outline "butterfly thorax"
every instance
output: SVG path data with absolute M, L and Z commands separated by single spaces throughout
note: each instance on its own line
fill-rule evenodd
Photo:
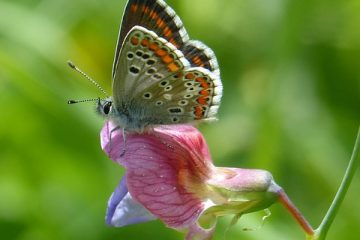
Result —
M 129 101 L 122 101 L 117 104 L 114 103 L 108 116 L 111 120 L 115 122 L 118 126 L 127 130 L 131 132 L 137 132 L 141 133 L 152 126 L 156 125 L 163 124 L 159 118 L 155 117 L 150 109 L 146 106 L 144 106 L 141 102 L 134 100 Z

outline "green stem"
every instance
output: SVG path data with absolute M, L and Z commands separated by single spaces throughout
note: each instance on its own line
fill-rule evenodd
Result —
M 335 197 L 328 211 L 319 227 L 315 231 L 315 235 L 313 239 L 320 240 L 324 240 L 329 229 L 337 213 L 349 187 L 359 164 L 356 160 L 357 158 L 360 146 L 360 126 L 359 128 L 355 144 L 350 161 L 343 179 L 341 184 Z

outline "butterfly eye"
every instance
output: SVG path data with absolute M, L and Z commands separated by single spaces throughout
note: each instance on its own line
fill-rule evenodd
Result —
M 109 113 L 111 109 L 111 104 L 113 103 L 109 102 L 108 102 L 104 105 L 103 110 L 104 114 L 107 114 L 105 115 L 109 114 Z

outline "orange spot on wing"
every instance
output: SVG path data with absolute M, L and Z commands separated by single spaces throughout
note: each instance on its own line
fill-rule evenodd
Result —
M 167 53 L 167 51 L 163 49 L 160 49 L 156 50 L 155 54 L 160 57 L 165 56 Z
M 147 39 L 143 39 L 141 42 L 141 45 L 145 47 L 148 46 L 149 42 Z
M 131 4 L 131 12 L 135 13 L 137 11 L 138 7 L 138 5 L 137 4 L 133 4 L 132 6 Z
M 171 30 L 167 25 L 163 30 L 163 32 L 164 36 L 168 38 L 169 37 L 172 35 L 172 31 Z
M 141 11 L 144 12 L 146 11 L 144 10 L 148 7 L 146 5 L 142 5 Z
M 150 50 L 152 51 L 156 51 L 159 47 L 160 46 L 156 43 L 152 43 L 149 47 Z
M 200 65 L 202 62 L 199 56 L 194 56 L 196 57 L 192 57 L 194 58 L 192 59 L 195 64 Z
M 203 78 L 201 77 L 199 77 L 194 80 L 198 82 L 199 82 L 202 88 L 206 89 L 209 88 L 209 83 Z
M 206 82 L 204 82 L 200 84 L 202 88 L 203 87 L 205 89 L 209 88 L 209 84 Z
M 157 13 L 153 10 L 151 10 L 149 16 L 150 18 L 154 20 L 158 18 L 158 17 Z
M 130 40 L 133 45 L 137 45 L 139 43 L 139 39 L 136 37 L 132 37 L 131 40 Z
M 162 61 L 166 64 L 168 64 L 172 62 L 174 60 L 172 56 L 168 54 L 169 55 L 166 55 L 162 57 Z
M 205 79 L 201 77 L 198 77 L 194 80 L 200 83 L 204 82 L 205 80 Z
M 168 69 L 172 72 L 175 72 L 180 70 L 180 67 L 175 63 L 173 62 L 167 65 Z
M 198 93 L 201 93 L 199 94 L 205 97 L 210 95 L 209 91 L 207 90 L 202 90 Z
M 186 79 L 192 79 L 196 76 L 192 73 L 187 73 L 185 76 Z
M 198 103 L 202 105 L 206 105 L 207 103 L 207 98 L 205 97 L 199 97 L 197 100 Z
M 169 37 L 173 34 L 171 33 L 173 32 L 169 31 L 165 33 L 164 32 L 164 36 L 168 38 Z
M 146 5 L 143 9 L 143 10 L 146 15 L 149 11 L 149 9 Z
M 159 29 L 160 28 L 164 28 L 162 27 L 166 24 L 165 23 L 162 19 L 159 18 L 156 22 L 156 23 Z
M 196 56 L 192 58 L 193 63 L 197 65 L 197 66 L 204 67 L 205 65 L 199 56 Z
M 195 112 L 194 110 L 195 118 L 196 119 L 201 119 L 203 115 L 204 112 L 201 106 L 199 106 L 199 105 L 195 107 Z
M 168 41 L 171 43 L 176 47 L 178 48 L 179 46 L 175 40 L 176 39 L 172 38 Z

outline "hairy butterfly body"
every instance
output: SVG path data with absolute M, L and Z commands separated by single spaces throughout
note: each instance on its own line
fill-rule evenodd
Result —
M 129 0 L 126 6 L 119 35 L 113 67 L 112 78 L 113 97 L 98 102 L 98 111 L 113 120 L 121 127 L 127 130 L 140 132 L 147 128 L 155 125 L 187 123 L 215 119 L 219 106 L 222 94 L 222 85 L 217 60 L 212 50 L 199 41 L 189 39 L 188 35 L 180 19 L 172 9 L 162 0 Z

